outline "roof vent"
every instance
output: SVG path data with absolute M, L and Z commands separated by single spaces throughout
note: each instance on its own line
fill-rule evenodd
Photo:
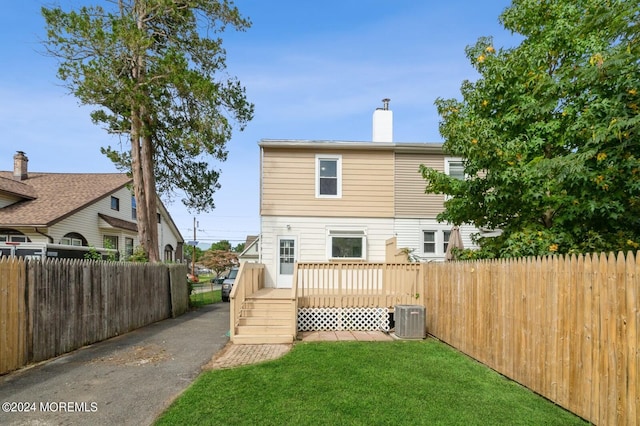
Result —
M 389 105 L 390 99 L 385 97 L 382 101 L 384 106 L 375 110 L 373 114 L 373 134 L 372 138 L 373 142 L 393 142 L 393 114 L 391 110 L 389 110 Z

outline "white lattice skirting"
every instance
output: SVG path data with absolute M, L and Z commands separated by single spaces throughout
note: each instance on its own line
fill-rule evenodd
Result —
M 298 331 L 345 330 L 376 331 L 389 331 L 390 327 L 389 320 L 389 313 L 387 308 L 300 308 L 298 311 Z

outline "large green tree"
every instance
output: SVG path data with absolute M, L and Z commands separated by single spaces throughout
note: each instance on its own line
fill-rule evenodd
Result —
M 201 211 L 213 208 L 212 196 L 218 186 L 219 171 L 208 161 L 210 157 L 224 162 L 227 155 L 226 142 L 230 140 L 235 122 L 241 131 L 253 115 L 253 105 L 247 101 L 244 87 L 236 79 L 225 74 L 226 54 L 219 35 L 228 25 L 242 31 L 250 26 L 250 22 L 242 16 L 230 0 L 116 0 L 103 2 L 106 6 L 93 6 L 67 12 L 58 7 L 41 9 L 47 28 L 46 48 L 60 60 L 58 75 L 81 103 L 96 106 L 91 116 L 93 121 L 104 126 L 108 132 L 124 136 L 119 147 L 106 147 L 101 150 L 121 169 L 131 173 L 136 200 L 139 241 L 150 261 L 159 261 L 157 226 L 157 194 L 184 194 L 183 203 L 189 208 Z
M 218 250 L 221 251 L 232 251 L 232 247 L 231 243 L 227 240 L 221 240 L 217 242 L 212 244 L 209 250 L 214 251 Z
M 640 240 L 640 36 L 640 6 L 637 0 L 514 0 L 499 18 L 504 27 L 521 38 L 521 42 L 513 48 L 496 48 L 490 38 L 481 38 L 466 50 L 467 56 L 480 75 L 476 82 L 466 81 L 461 86 L 462 99 L 437 99 L 436 104 L 441 118 L 440 131 L 445 140 L 444 149 L 452 155 L 463 158 L 466 180 L 456 180 L 436 170 L 422 166 L 421 171 L 427 182 L 426 192 L 450 194 L 438 219 L 456 224 L 470 223 L 479 228 L 502 229 L 502 236 L 495 238 L 481 238 L 479 256 L 500 257 L 561 253 L 636 249 Z

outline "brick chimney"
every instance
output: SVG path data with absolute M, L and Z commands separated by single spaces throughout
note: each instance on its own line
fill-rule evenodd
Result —
M 391 110 L 389 110 L 389 105 L 390 99 L 386 98 L 382 100 L 383 104 L 383 108 L 377 108 L 373 114 L 373 131 L 372 142 L 393 142 L 393 114 Z
M 14 160 L 14 164 L 13 179 L 21 181 L 27 179 L 28 177 L 27 167 L 28 159 L 25 154 L 25 153 L 21 151 L 17 151 L 13 158 Z

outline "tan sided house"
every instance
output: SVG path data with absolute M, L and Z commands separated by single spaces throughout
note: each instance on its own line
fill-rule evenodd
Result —
M 450 158 L 443 153 L 441 143 L 393 143 L 392 138 L 392 113 L 386 101 L 383 108 L 375 110 L 373 118 L 373 142 L 287 140 L 274 140 L 264 139 L 260 141 L 261 157 L 260 211 L 261 215 L 261 261 L 265 266 L 265 287 L 291 288 L 294 262 L 389 262 L 388 245 L 395 236 L 394 254 L 401 250 L 410 252 L 415 261 L 443 261 L 452 225 L 437 222 L 435 218 L 443 209 L 444 195 L 424 194 L 426 184 L 419 171 L 420 163 L 464 178 L 460 158 Z M 471 247 L 471 234 L 478 231 L 473 227 L 464 226 L 460 228 L 465 247 Z
M 424 193 L 426 183 L 419 172 L 420 163 L 464 179 L 462 159 L 445 156 L 440 143 L 393 143 L 392 113 L 385 98 L 383 107 L 373 113 L 373 139 L 366 142 L 262 139 L 259 143 L 261 154 L 260 204 L 261 224 L 259 263 L 243 262 L 231 292 L 230 336 L 233 343 L 285 343 L 293 341 L 300 332 L 319 330 L 391 330 L 396 307 L 424 306 L 425 295 L 421 286 L 424 270 L 418 262 L 443 261 L 453 243 L 472 247 L 471 235 L 478 231 L 472 226 L 462 226 L 454 233 L 451 224 L 437 223 L 436 216 L 443 210 L 444 196 Z
M 12 172 L 0 171 L 0 245 L 1 255 L 16 255 L 30 257 L 58 257 L 81 258 L 93 247 L 105 256 L 109 252 L 117 254 L 119 259 L 126 260 L 133 252 L 138 243 L 135 199 L 130 188 L 133 180 L 124 173 L 54 173 L 28 172 L 28 158 L 20 150 L 14 156 L 14 168 Z M 162 202 L 158 199 L 158 222 L 159 250 L 164 261 L 181 261 L 184 241 L 174 222 Z

